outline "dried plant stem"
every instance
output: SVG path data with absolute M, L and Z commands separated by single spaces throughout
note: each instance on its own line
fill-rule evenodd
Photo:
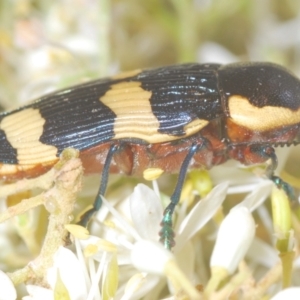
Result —
M 235 300 L 235 297 L 239 298 L 238 294 L 242 291 L 244 292 L 243 297 L 244 300 L 258 299 L 262 299 L 267 291 L 274 283 L 278 282 L 281 276 L 282 272 L 282 265 L 278 264 L 271 269 L 256 285 L 253 278 L 252 278 L 250 269 L 244 264 L 241 264 L 240 268 L 238 273 L 232 277 L 230 281 L 222 288 L 217 292 L 212 293 L 208 299 L 223 300 L 228 299 L 229 295 Z M 245 283 L 248 286 L 245 289 Z
M 250 270 L 247 268 L 243 268 L 243 269 L 239 271 L 236 275 L 232 277 L 230 281 L 219 291 L 212 294 L 210 299 L 219 300 L 223 300 L 228 299 L 229 295 L 233 295 L 234 292 L 240 288 L 242 284 L 248 280 L 251 276 Z
M 53 184 L 54 179 L 59 175 L 59 169 L 58 171 L 55 167 L 48 171 L 47 173 L 36 178 L 30 179 L 23 179 L 11 184 L 7 184 L 2 186 L 0 186 L 0 197 L 5 197 L 9 195 L 13 194 L 34 188 L 40 188 L 46 190 L 50 188 Z
M 22 200 L 22 202 L 18 204 L 8 208 L 7 209 L 6 211 L 0 214 L 0 223 L 1 223 L 11 218 L 26 212 L 27 211 L 42 204 L 45 200 L 45 193 L 41 194 L 31 198 Z
M 60 246 L 65 244 L 67 232 L 64 226 L 70 223 L 70 215 L 72 214 L 76 198 L 76 193 L 81 189 L 81 179 L 83 171 L 81 162 L 78 158 L 78 152 L 72 149 L 68 149 L 63 152 L 59 163 L 53 168 L 56 175 L 51 179 L 54 179 L 54 184 L 49 190 L 35 197 L 25 200 L 21 203 L 15 206 L 10 208 L 10 216 L 17 215 L 27 210 L 28 206 L 33 207 L 43 203 L 47 207 L 51 208 L 47 233 L 39 256 L 33 261 L 22 269 L 12 273 L 8 274 L 15 285 L 25 282 L 29 280 L 37 284 L 47 286 L 45 278 L 47 269 L 52 265 L 53 256 Z M 47 173 L 51 177 L 52 175 L 51 171 Z
M 257 284 L 256 287 L 248 291 L 248 293 L 243 296 L 243 299 L 247 300 L 248 299 L 262 299 L 266 292 L 274 283 L 278 282 L 282 274 L 282 265 L 279 263 L 272 268 Z

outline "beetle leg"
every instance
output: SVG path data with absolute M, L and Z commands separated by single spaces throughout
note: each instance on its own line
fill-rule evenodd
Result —
M 253 153 L 256 153 L 267 160 L 269 159 L 271 160 L 271 164 L 267 167 L 266 171 L 266 175 L 279 189 L 283 189 L 288 196 L 291 200 L 295 200 L 296 198 L 293 188 L 279 177 L 274 175 L 274 172 L 277 167 L 278 163 L 277 157 L 274 148 L 270 146 L 262 146 L 254 145 L 250 147 L 250 148 Z
M 201 144 L 194 144 L 192 145 L 181 166 L 176 186 L 174 191 L 170 199 L 171 201 L 164 211 L 163 218 L 161 224 L 162 228 L 160 232 L 160 241 L 164 244 L 165 248 L 170 250 L 175 244 L 174 239 L 174 233 L 172 227 L 172 216 L 175 208 L 179 201 L 186 174 L 190 163 L 192 158 L 193 158 L 194 154 L 206 145 L 206 141 L 203 139 Z
M 110 147 L 106 157 L 105 162 L 103 168 L 100 186 L 95 200 L 91 209 L 87 211 L 82 215 L 80 219 L 79 224 L 85 227 L 86 227 L 93 214 L 99 210 L 102 204 L 102 198 L 101 198 L 105 193 L 107 187 L 109 172 L 110 167 L 113 156 L 118 149 L 119 149 L 119 145 L 113 144 Z
M 274 174 L 275 169 L 277 168 L 278 162 L 276 154 L 274 148 L 270 146 L 251 145 L 250 148 L 250 152 L 257 155 L 265 161 L 269 160 L 270 159 L 271 160 L 271 164 L 269 164 L 265 172 L 266 176 L 271 179 Z

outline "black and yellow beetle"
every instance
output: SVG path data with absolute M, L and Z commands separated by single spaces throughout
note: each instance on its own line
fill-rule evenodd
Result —
M 300 143 L 300 81 L 286 69 L 272 63 L 239 63 L 226 65 L 189 63 L 141 71 L 129 72 L 109 78 L 92 81 L 56 92 L 42 97 L 34 103 L 0 115 L 0 177 L 8 179 L 38 176 L 53 166 L 61 152 L 69 147 L 78 149 L 86 173 L 102 173 L 102 182 L 94 209 L 84 217 L 83 223 L 101 204 L 100 196 L 105 192 L 108 174 L 112 172 L 139 176 L 146 168 L 155 167 L 169 173 L 179 172 L 178 182 L 170 203 L 165 212 L 163 223 L 162 239 L 169 249 L 172 245 L 172 233 L 168 230 L 174 208 L 178 201 L 186 173 L 188 168 L 210 168 L 232 158 L 246 165 L 265 162 L 270 159 L 272 163 L 267 169 L 267 176 L 277 184 L 288 189 L 287 185 L 273 174 L 277 164 L 277 160 L 273 147 Z

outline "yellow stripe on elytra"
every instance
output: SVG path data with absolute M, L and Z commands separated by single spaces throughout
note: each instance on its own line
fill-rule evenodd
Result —
M 228 103 L 230 116 L 233 122 L 241 126 L 243 126 L 251 130 L 262 131 L 274 130 L 283 126 L 287 126 L 296 124 L 300 122 L 300 109 L 294 111 L 288 108 L 271 106 L 258 107 L 250 103 L 248 99 L 238 95 L 230 96 Z
M 0 124 L 0 128 L 5 132 L 8 141 L 12 147 L 16 149 L 18 162 L 19 165 L 32 165 L 50 162 L 57 159 L 57 148 L 54 146 L 44 144 L 39 140 L 43 133 L 43 126 L 46 120 L 41 115 L 38 109 L 29 108 L 9 115 L 3 118 Z
M 170 141 L 189 136 L 197 132 L 209 123 L 205 120 L 195 120 L 185 126 L 186 134 L 182 136 L 177 136 L 159 133 L 160 123 L 152 111 L 150 100 L 152 93 L 143 89 L 141 86 L 141 82 L 133 81 L 130 82 L 123 82 L 112 85 L 110 90 L 107 91 L 105 95 L 100 98 L 99 100 L 113 111 L 116 115 L 114 127 L 114 139 L 129 138 L 136 138 L 141 139 L 150 143 L 157 143 Z

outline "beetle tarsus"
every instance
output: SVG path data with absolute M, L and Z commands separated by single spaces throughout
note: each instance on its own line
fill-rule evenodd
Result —
M 296 196 L 293 188 L 279 177 L 274 175 L 274 172 L 277 167 L 278 163 L 277 157 L 274 148 L 269 146 L 255 146 L 251 149 L 263 157 L 271 160 L 271 163 L 267 168 L 265 173 L 268 178 L 275 184 L 277 188 L 282 189 L 287 195 L 291 201 L 295 201 L 296 200 Z
M 270 178 L 277 187 L 277 188 L 281 189 L 287 194 L 288 198 L 292 201 L 297 201 L 297 197 L 296 197 L 294 189 L 287 183 L 280 178 L 281 177 L 275 176 L 274 175 L 270 177 Z
M 172 214 L 174 210 L 174 206 L 172 210 L 165 210 L 163 219 L 161 223 L 162 228 L 160 232 L 159 231 L 160 238 L 160 242 L 163 243 L 164 247 L 169 250 L 170 250 L 175 246 L 175 242 L 174 240 L 175 234 L 173 230 Z

